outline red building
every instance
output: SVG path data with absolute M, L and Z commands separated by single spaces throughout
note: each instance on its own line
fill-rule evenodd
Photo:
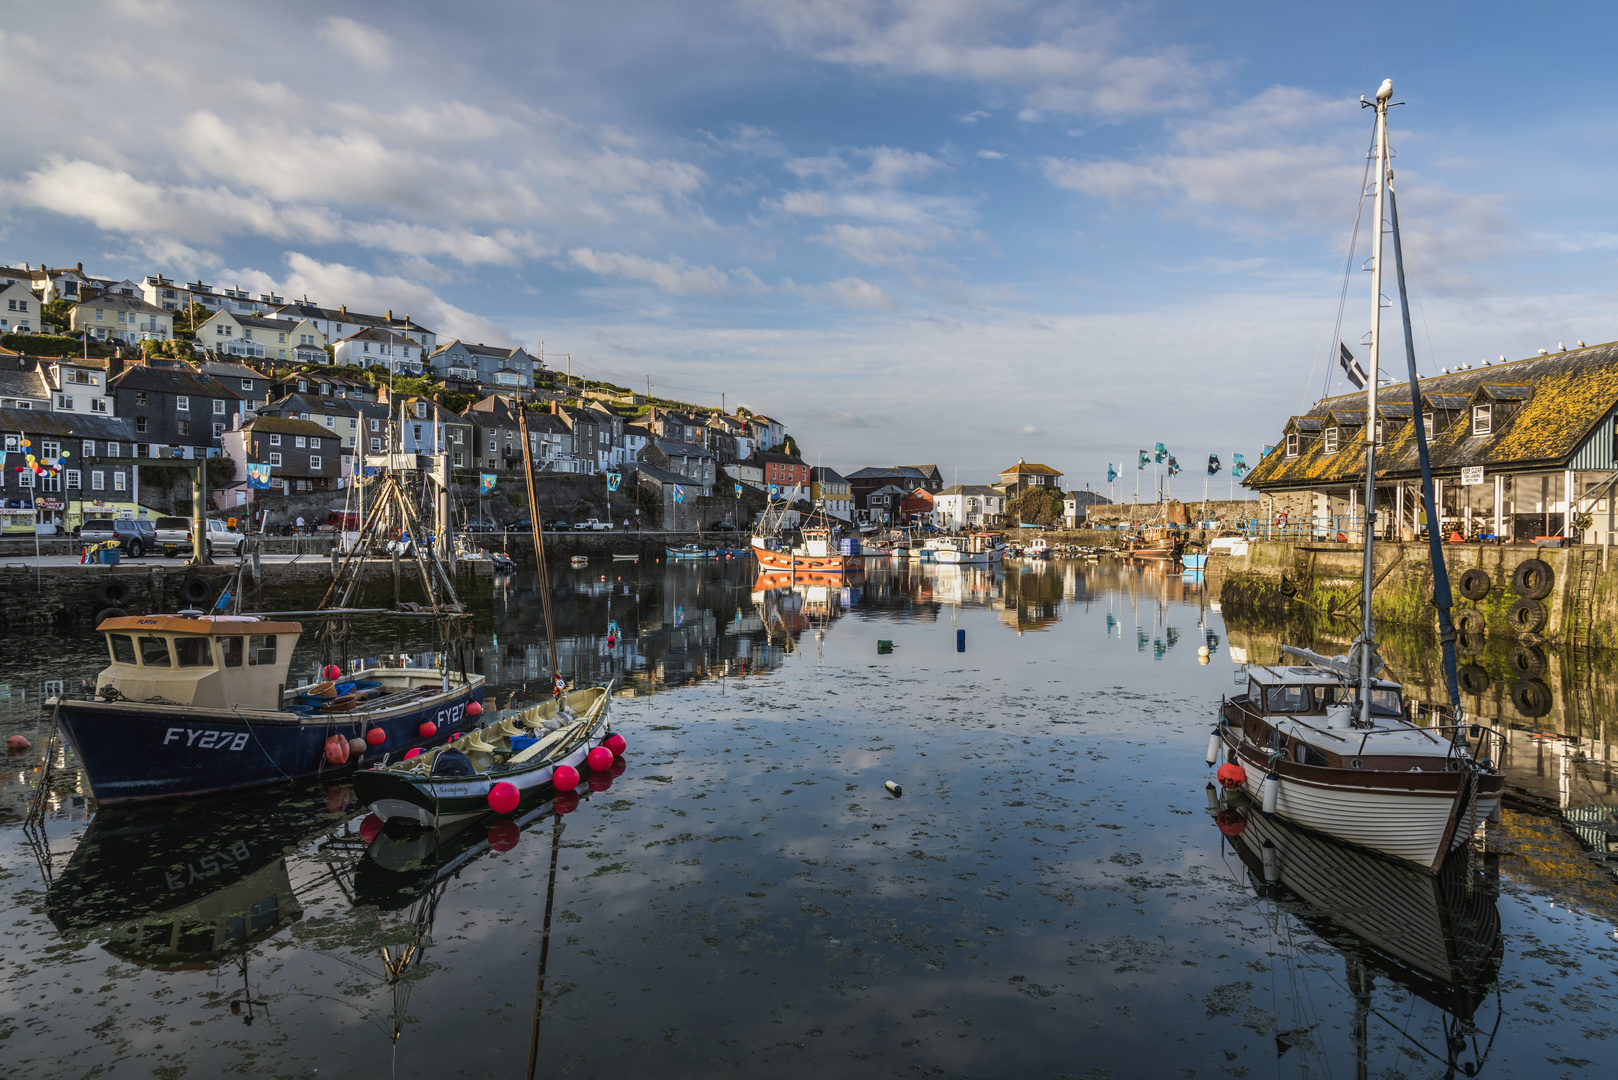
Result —
M 934 502 L 932 493 L 924 487 L 919 486 L 904 497 L 900 505 L 899 521 L 905 524 L 914 525 L 931 523 L 931 516 Z
M 810 482 L 810 467 L 797 457 L 773 452 L 761 451 L 754 454 L 761 467 L 764 484 L 775 485 L 786 490 L 800 484 L 807 493 Z

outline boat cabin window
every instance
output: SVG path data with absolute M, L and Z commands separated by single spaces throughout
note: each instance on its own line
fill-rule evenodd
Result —
M 177 662 L 179 667 L 212 667 L 213 663 L 208 637 L 187 635 L 176 637 L 174 643 Z
M 276 664 L 276 639 L 274 635 L 251 635 L 247 642 L 249 664 L 255 666 L 272 665 Z
M 133 665 L 137 663 L 135 648 L 131 636 L 122 634 L 108 634 L 112 658 L 115 663 Z
M 151 636 L 144 636 L 139 639 L 138 643 L 142 666 L 155 667 L 169 667 L 171 664 L 167 640 L 161 637 Z
M 1400 692 L 1394 689 L 1372 689 L 1371 710 L 1373 716 L 1399 717 L 1403 715 L 1402 702 Z M 1337 687 L 1335 694 L 1336 702 L 1357 705 L 1357 687 Z
M 1265 688 L 1265 710 L 1270 713 L 1295 712 L 1307 712 L 1312 710 L 1311 694 L 1306 686 L 1274 686 Z
M 243 659 L 243 639 L 238 636 L 225 637 L 221 636 L 216 639 L 222 666 L 227 667 L 241 667 Z

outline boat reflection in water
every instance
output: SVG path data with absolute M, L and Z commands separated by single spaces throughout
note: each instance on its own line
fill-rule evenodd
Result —
M 1437 875 L 1381 857 L 1262 814 L 1244 803 L 1220 809 L 1215 789 L 1209 785 L 1210 814 L 1242 863 L 1255 893 L 1270 904 L 1271 955 L 1294 967 L 1318 967 L 1318 951 L 1300 938 L 1288 915 L 1343 954 L 1347 986 L 1354 999 L 1353 1046 L 1363 1077 L 1373 1047 L 1391 1047 L 1395 1054 L 1446 1062 L 1448 1075 L 1477 1076 L 1487 1059 L 1502 1018 L 1498 995 L 1492 1012 L 1483 1008 L 1497 984 L 1503 952 L 1499 897 L 1498 857 L 1469 848 L 1469 857 L 1449 858 Z M 1330 1063 L 1322 1038 L 1336 1025 L 1329 1017 L 1315 1017 L 1298 1028 L 1277 1034 L 1277 1053 L 1319 1054 L 1322 1070 Z M 1429 1019 L 1414 1015 L 1407 1000 L 1377 1005 L 1378 976 L 1394 984 L 1393 998 L 1409 992 L 1441 1012 L 1441 1045 L 1434 1046 Z

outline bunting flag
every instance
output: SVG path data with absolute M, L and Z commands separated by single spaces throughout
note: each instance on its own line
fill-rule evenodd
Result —
M 740 483 L 735 483 L 735 494 L 738 499 L 743 495 L 743 485 Z
M 1145 450 L 1138 451 L 1138 463 L 1137 468 L 1142 471 L 1149 463 L 1149 453 Z
M 1344 343 L 1340 342 L 1340 354 L 1339 361 L 1346 378 L 1357 388 L 1362 389 L 1366 386 L 1366 376 L 1360 365 Z
M 1241 453 L 1233 453 L 1232 458 L 1232 473 L 1234 477 L 1240 479 L 1247 473 L 1248 469 L 1243 456 Z M 1266 454 L 1275 447 L 1266 447 L 1265 452 Z
M 497 477 L 497 475 L 484 473 L 480 475 L 480 495 L 486 495 L 495 489 Z
M 1168 456 L 1168 452 L 1164 443 L 1158 441 L 1155 445 L 1155 462 L 1162 463 Z
M 1116 481 L 1118 474 L 1117 470 L 1112 463 L 1108 463 L 1107 468 L 1107 481 L 1110 483 Z
M 683 487 L 679 485 L 674 485 L 674 503 L 683 503 L 685 500 L 685 492 Z
M 618 490 L 622 478 L 621 473 L 614 471 L 606 472 L 607 485 L 609 492 L 614 492 Z
M 1207 475 L 1212 476 L 1217 474 L 1221 469 L 1221 461 L 1217 454 L 1210 453 L 1208 460 Z
M 271 464 L 263 464 L 249 463 L 247 467 L 248 473 L 249 488 L 260 490 L 268 489 L 270 485 Z
M 1173 455 L 1167 455 L 1167 472 L 1170 477 L 1177 476 L 1181 470 L 1176 459 Z

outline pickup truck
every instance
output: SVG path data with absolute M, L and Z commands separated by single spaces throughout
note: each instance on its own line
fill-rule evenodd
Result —
M 191 554 L 194 542 L 190 520 L 181 518 L 160 518 L 157 522 L 157 541 L 165 556 L 171 558 Z M 215 557 L 225 553 L 234 556 L 241 552 L 245 539 L 243 535 L 230 529 L 227 522 L 208 518 L 206 525 L 209 557 Z
M 594 518 L 588 518 L 575 523 L 573 527 L 575 531 L 596 531 L 609 530 L 613 528 L 611 522 L 602 522 Z

